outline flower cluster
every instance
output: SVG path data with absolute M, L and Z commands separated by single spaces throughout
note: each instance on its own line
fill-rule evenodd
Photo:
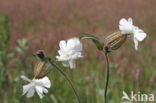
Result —
M 39 62 L 37 62 L 35 67 L 34 70 L 34 78 L 35 79 L 31 80 L 26 77 L 22 75 L 21 78 L 22 79 L 30 83 L 28 84 L 23 86 L 23 95 L 27 95 L 25 96 L 29 98 L 32 97 L 37 91 L 37 93 L 41 99 L 43 98 L 44 94 L 48 93 L 47 87 L 48 88 L 52 87 L 51 86 L 51 83 L 47 76 L 45 75 L 49 73 L 49 70 L 47 69 L 49 65 L 46 59 L 46 56 L 44 52 L 45 51 L 39 50 L 36 54 L 39 59 Z M 56 56 L 57 60 L 57 61 L 61 61 L 65 67 L 75 68 L 76 67 L 75 60 L 83 57 L 81 51 L 82 53 L 82 44 L 79 38 L 72 38 L 66 41 L 64 40 L 60 41 L 59 47 L 60 45 L 60 50 L 58 51 L 59 55 L 60 56 Z

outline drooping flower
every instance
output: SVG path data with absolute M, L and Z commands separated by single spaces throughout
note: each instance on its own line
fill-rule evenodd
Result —
M 83 57 L 81 51 L 82 53 L 82 44 L 79 39 L 80 38 L 75 38 L 77 37 L 73 38 L 72 38 L 66 41 L 67 40 L 61 40 L 59 44 L 60 50 L 58 50 L 59 56 L 56 56 L 56 57 L 58 61 L 62 61 L 63 65 L 66 67 L 74 68 L 76 67 L 75 60 L 79 58 L 82 58 Z
M 37 93 L 41 99 L 43 98 L 44 94 L 48 93 L 47 87 L 48 88 L 52 87 L 51 86 L 51 83 L 48 77 L 46 77 L 46 76 L 40 79 L 35 79 L 31 80 L 25 76 L 22 75 L 21 78 L 22 79 L 30 83 L 28 84 L 23 86 L 23 95 L 26 95 L 27 98 L 29 98 L 33 96 L 36 91 Z
M 119 22 L 119 28 L 122 34 L 129 35 L 133 38 L 134 43 L 136 51 L 137 49 L 138 51 L 138 42 L 139 42 L 143 41 L 146 37 L 147 35 L 143 30 L 138 27 L 134 25 L 133 26 L 133 22 L 132 18 L 130 18 L 127 20 L 124 18 L 122 18 Z

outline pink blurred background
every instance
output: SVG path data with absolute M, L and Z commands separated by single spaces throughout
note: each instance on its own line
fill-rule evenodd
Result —
M 80 36 L 80 32 L 86 32 L 96 34 L 97 36 L 101 36 L 101 40 L 106 35 L 114 30 L 118 29 L 118 22 L 120 18 L 125 17 L 125 18 L 132 17 L 137 25 L 138 25 L 147 32 L 151 33 L 156 31 L 156 4 L 156 0 L 0 0 L 0 12 L 8 15 L 10 20 L 12 41 L 11 40 L 12 45 L 16 45 L 16 40 L 24 37 L 29 39 L 30 43 L 30 51 L 35 51 L 38 49 L 52 50 L 52 47 L 56 47 L 56 43 L 58 44 L 58 40 L 64 39 L 75 36 L 75 35 Z M 153 30 L 149 30 L 150 27 Z

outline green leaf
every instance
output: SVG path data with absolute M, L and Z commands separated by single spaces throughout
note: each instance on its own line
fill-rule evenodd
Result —
M 105 43 L 100 42 L 100 40 L 98 38 L 91 34 L 85 33 L 80 33 L 84 36 L 80 37 L 81 40 L 87 39 L 91 39 L 94 44 L 95 44 L 98 49 L 99 50 L 103 50 L 104 44 Z

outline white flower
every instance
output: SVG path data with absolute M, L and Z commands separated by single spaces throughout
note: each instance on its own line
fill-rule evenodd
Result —
M 42 99 L 44 95 L 44 94 L 48 93 L 48 90 L 45 88 L 50 88 L 51 87 L 51 83 L 49 79 L 47 78 L 49 77 L 44 77 L 40 79 L 35 79 L 31 80 L 24 76 L 21 76 L 21 80 L 22 79 L 30 83 L 28 84 L 23 86 L 23 95 L 27 94 L 26 95 L 26 97 L 30 98 L 31 97 L 34 95 L 35 91 L 36 91 L 40 98 Z
M 119 22 L 119 29 L 120 29 L 122 34 L 128 35 L 132 35 L 135 47 L 136 50 L 138 50 L 138 42 L 139 42 L 143 41 L 146 37 L 147 35 L 143 30 L 138 28 L 137 26 L 133 25 L 133 21 L 132 18 L 130 18 L 127 20 L 124 18 L 122 18 Z
M 66 41 L 64 40 L 61 40 L 59 44 L 60 50 L 58 51 L 59 55 L 60 56 L 56 56 L 56 57 L 58 61 L 62 61 L 63 65 L 66 67 L 74 68 L 76 67 L 75 60 L 79 58 L 82 58 L 83 57 L 81 53 L 82 49 L 82 44 L 79 39 L 80 38 L 72 38 Z
M 128 20 L 127 20 L 124 18 L 122 18 L 119 22 L 119 28 L 123 34 L 131 34 L 134 30 L 135 27 L 134 27 L 132 18 L 128 18 Z

